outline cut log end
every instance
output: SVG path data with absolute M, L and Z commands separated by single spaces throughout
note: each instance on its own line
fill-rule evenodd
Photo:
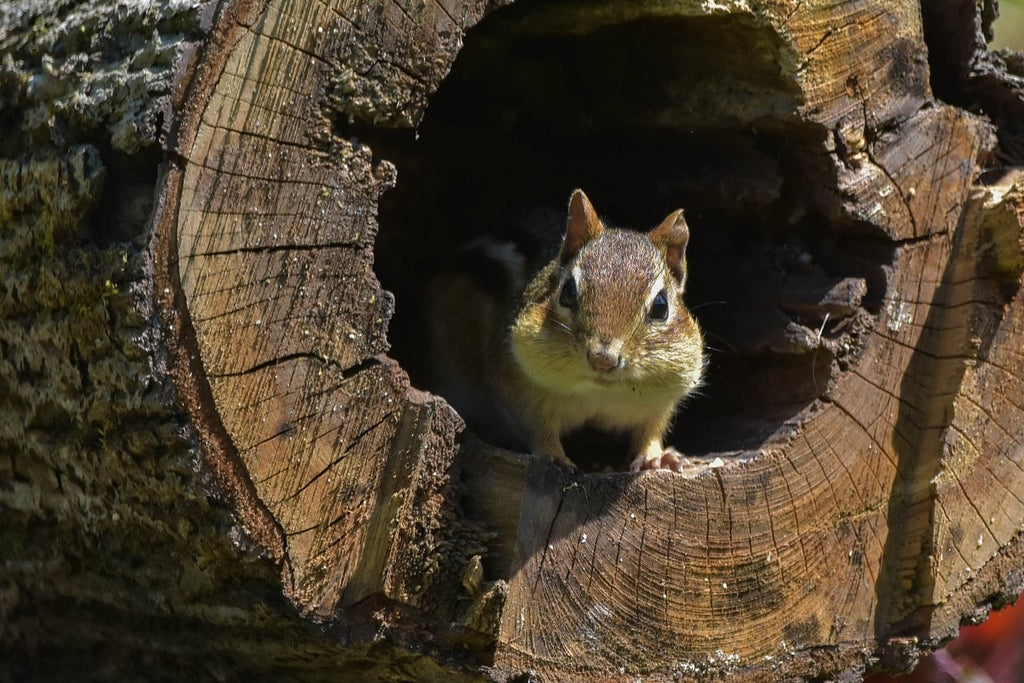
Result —
M 257 32 L 252 21 L 229 21 L 194 91 L 178 145 L 184 164 L 167 179 L 174 202 L 161 217 L 169 285 L 178 289 L 192 332 L 180 342 L 204 384 L 192 397 L 195 416 L 215 416 L 229 458 L 249 479 L 235 483 L 240 513 L 257 509 L 273 520 L 292 599 L 308 617 L 389 635 L 400 643 L 470 649 L 503 673 L 535 670 L 552 677 L 691 676 L 735 671 L 752 678 L 779 666 L 790 675 L 863 669 L 907 638 L 936 643 L 960 617 L 941 608 L 1000 580 L 998 553 L 1013 551 L 1024 514 L 1019 496 L 1023 392 L 1020 216 L 1013 191 L 989 206 L 970 198 L 978 161 L 993 144 L 989 123 L 931 98 L 917 5 L 767 8 L 756 16 L 739 6 L 710 13 L 626 3 L 520 3 L 482 18 L 482 2 L 412 8 L 359 6 L 322 19 L 325 30 L 297 37 L 275 4 Z M 683 205 L 690 225 L 688 301 L 706 331 L 712 360 L 704 392 L 687 405 L 672 433 L 672 445 L 714 463 L 689 477 L 670 472 L 571 474 L 547 462 L 502 450 L 473 437 L 446 403 L 422 392 L 423 286 L 437 267 L 484 230 L 534 246 L 547 224 L 524 236 L 508 217 L 532 206 L 563 206 L 570 189 L 581 186 L 619 223 L 643 227 Z

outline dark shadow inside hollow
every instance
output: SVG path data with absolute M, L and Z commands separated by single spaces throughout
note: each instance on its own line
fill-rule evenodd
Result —
M 1014 50 L 990 50 L 988 44 L 993 38 L 993 23 L 998 16 L 998 4 L 992 0 L 982 2 L 957 0 L 943 3 L 921 3 L 923 36 L 927 45 L 931 89 L 937 99 L 988 118 L 995 124 L 998 144 L 984 164 L 987 170 L 1024 165 L 1024 104 L 1021 97 L 1021 80 L 1024 76 L 1024 55 Z
M 835 181 L 822 151 L 822 130 L 798 121 L 800 95 L 785 74 L 786 47 L 771 30 L 743 17 L 620 16 L 576 2 L 522 2 L 493 13 L 467 34 L 463 48 L 416 131 L 394 132 L 347 122 L 339 133 L 370 145 L 375 156 L 394 161 L 399 171 L 397 187 L 381 199 L 375 269 L 384 286 L 396 294 L 396 314 L 389 330 L 393 353 L 419 388 L 429 389 L 425 343 L 424 285 L 443 262 L 458 258 L 459 247 L 487 232 L 518 241 L 523 252 L 537 251 L 539 241 L 560 239 L 569 192 L 581 186 L 610 225 L 647 230 L 676 208 L 684 207 L 691 230 L 687 303 L 704 329 L 709 358 L 705 385 L 681 407 L 668 441 L 688 454 L 747 452 L 788 434 L 804 412 L 826 397 L 837 376 L 857 355 L 885 295 L 883 265 L 892 259 L 892 247 L 881 235 L 857 224 L 832 224 L 823 217 L 834 201 Z M 570 440 L 569 455 L 585 470 L 624 469 L 629 462 L 619 447 L 585 434 Z M 506 227 L 539 206 L 560 217 L 543 240 Z M 469 424 L 486 436 L 487 425 Z

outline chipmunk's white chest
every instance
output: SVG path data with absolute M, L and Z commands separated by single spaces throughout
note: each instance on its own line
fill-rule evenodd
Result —
M 561 426 L 563 432 L 587 424 L 605 429 L 620 430 L 631 428 L 641 423 L 656 419 L 670 409 L 681 399 L 685 392 L 678 388 L 669 389 L 644 387 L 623 382 L 602 385 L 591 380 L 586 380 L 558 389 L 538 388 L 539 398 L 543 405 L 543 410 Z

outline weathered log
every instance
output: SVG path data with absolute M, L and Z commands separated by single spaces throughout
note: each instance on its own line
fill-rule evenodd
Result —
M 348 646 L 381 639 L 442 653 L 501 678 L 532 670 L 545 679 L 685 678 L 730 673 L 752 679 L 900 668 L 1020 591 L 1024 398 L 1021 191 L 1009 181 L 975 184 L 993 144 L 1014 163 L 1011 128 L 933 97 L 918 3 L 816 7 L 798 3 L 517 3 L 508 8 L 467 0 L 439 4 L 224 3 L 176 82 L 169 107 L 168 160 L 160 179 L 154 222 L 155 294 L 166 322 L 168 368 L 202 448 L 196 467 L 211 466 L 246 532 L 280 569 L 281 589 L 302 615 Z M 561 201 L 579 184 L 621 223 L 650 223 L 681 204 L 692 224 L 690 301 L 716 349 L 705 394 L 682 412 L 673 437 L 679 447 L 722 462 L 692 479 L 670 474 L 569 473 L 472 438 L 451 408 L 416 383 L 417 290 L 435 261 L 515 208 Z M 310 633 L 278 606 L 262 634 L 292 626 L 307 636 L 325 670 L 343 659 L 323 635 Z M 928 10 L 930 52 L 941 52 L 946 8 Z M 985 87 L 1013 112 L 1012 77 Z M 218 565 L 244 562 L 223 533 Z M 267 565 L 251 571 L 254 594 L 267 591 Z M 279 653 L 299 653 L 301 638 L 291 631 Z M 131 491 L 147 491 L 153 482 L 133 474 Z M 16 462 L 0 471 L 25 478 Z M 944 80 L 954 67 L 932 64 Z
M 167 375 L 162 320 L 154 305 L 152 262 L 146 245 L 161 154 L 159 142 L 179 53 L 204 40 L 201 9 L 183 2 L 4 3 L 0 8 L 0 332 L 0 681 L 233 679 L 337 681 L 339 671 L 356 670 L 372 678 L 407 676 L 423 679 L 450 677 L 451 669 L 385 644 L 343 649 L 319 627 L 301 619 L 280 594 L 280 567 L 249 541 L 196 445 L 193 429 Z
M 974 255 L 987 238 L 969 199 L 979 159 L 993 145 L 986 122 L 931 98 L 918 6 L 703 8 L 610 3 L 525 5 L 495 13 L 470 36 L 447 86 L 427 105 L 456 54 L 461 35 L 485 13 L 482 4 L 387 6 L 308 14 L 289 4 L 229 7 L 189 97 L 160 224 L 184 347 L 199 361 L 179 377 L 252 530 L 287 566 L 288 594 L 312 619 L 335 619 L 376 595 L 446 622 L 458 621 L 462 571 L 481 555 L 492 625 L 498 671 L 536 670 L 551 675 L 683 674 L 728 669 L 862 667 L 890 643 L 936 643 L 952 634 L 962 615 L 938 609 L 961 595 L 1007 599 L 1017 587 L 991 560 L 1016 541 L 1024 513 L 1019 497 L 1021 366 L 1012 338 L 1018 327 L 1019 257 L 980 264 Z M 693 294 L 728 301 L 702 323 L 735 350 L 711 376 L 700 443 L 709 455 L 741 448 L 701 476 L 566 475 L 546 464 L 501 456 L 470 441 L 455 458 L 458 421 L 441 401 L 410 390 L 399 367 L 382 358 L 391 302 L 371 274 L 378 199 L 395 182 L 391 163 L 372 156 L 382 152 L 414 175 L 397 189 L 381 251 L 399 296 L 412 302 L 438 247 L 471 235 L 506 206 L 576 185 L 596 186 L 621 214 L 641 211 L 614 193 L 656 205 L 673 202 L 712 216 L 694 220 Z M 797 277 L 860 277 L 865 289 L 841 311 L 859 323 L 846 331 L 785 302 Z M 421 123 L 423 146 L 378 132 Z M 733 193 L 749 158 L 757 170 L 750 198 Z M 611 135 L 635 140 L 635 149 L 585 147 Z M 524 172 L 491 184 L 473 179 L 507 165 Z M 545 129 L 571 151 L 543 159 Z M 995 408 L 985 397 L 994 382 L 1010 395 Z M 722 232 L 712 248 L 700 254 L 701 230 Z M 429 322 L 411 316 L 402 344 Z M 722 389 L 744 373 L 754 380 L 734 390 Z M 794 266 L 774 244 L 798 248 Z M 634 168 L 645 162 L 628 182 L 614 166 Z

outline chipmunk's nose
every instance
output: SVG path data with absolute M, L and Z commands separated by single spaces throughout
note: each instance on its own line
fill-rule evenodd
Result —
M 590 365 L 593 369 L 599 372 L 608 372 L 621 366 L 623 361 L 621 353 L 622 345 L 621 341 L 617 340 L 606 341 L 600 340 L 593 340 L 588 344 L 587 358 Z

